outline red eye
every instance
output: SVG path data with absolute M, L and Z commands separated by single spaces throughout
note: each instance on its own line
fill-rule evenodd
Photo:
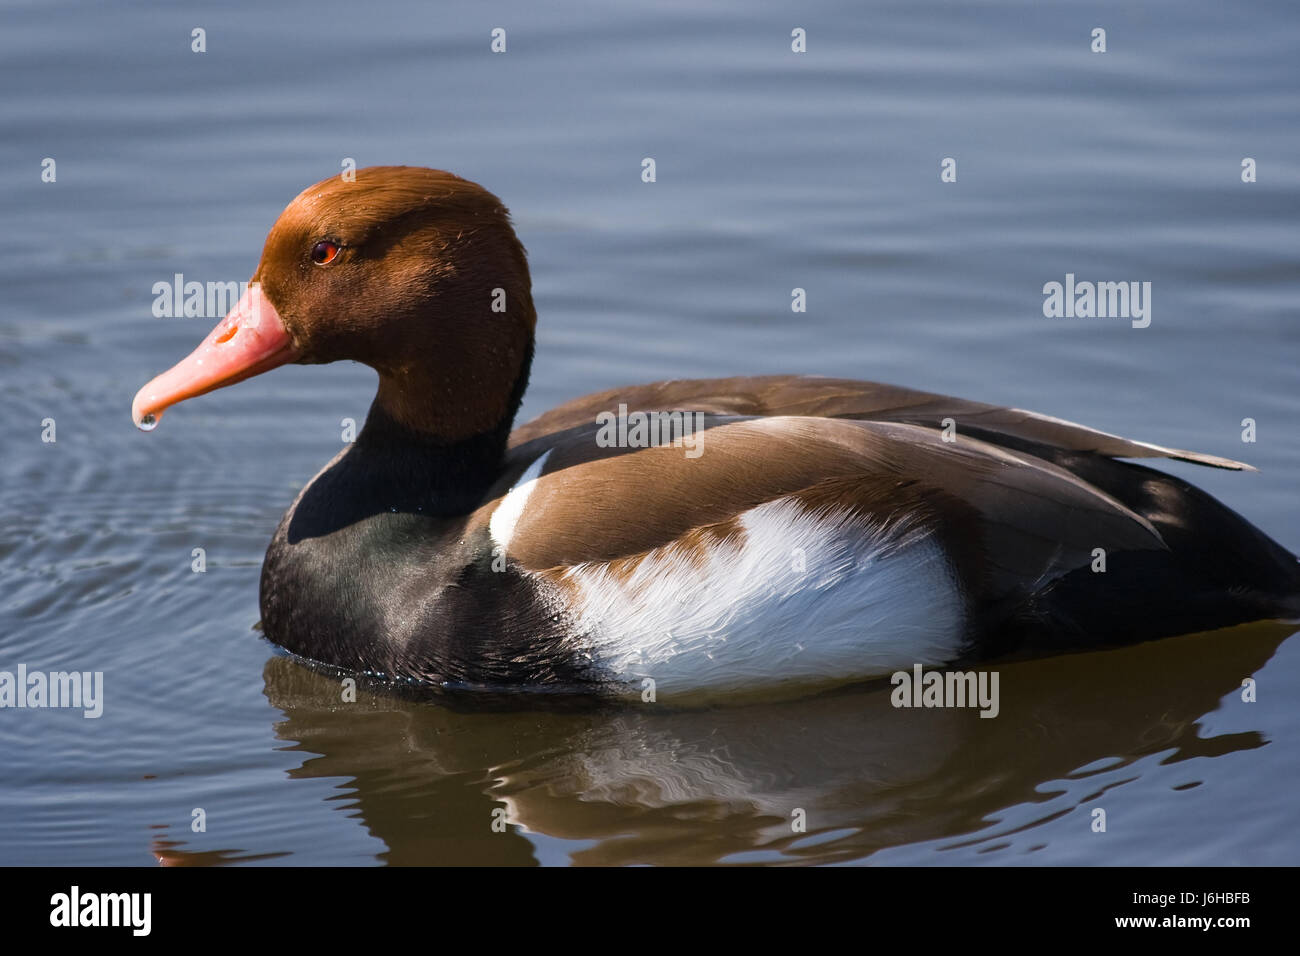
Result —
M 312 250 L 311 255 L 314 262 L 318 264 L 328 264 L 336 258 L 341 248 L 338 243 L 328 240 L 323 240 L 316 243 Z

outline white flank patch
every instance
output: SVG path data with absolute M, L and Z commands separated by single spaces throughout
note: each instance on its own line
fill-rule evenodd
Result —
M 493 513 L 489 523 L 489 533 L 493 543 L 504 551 L 524 511 L 527 501 L 534 489 L 552 449 L 547 451 L 535 460 L 519 478 Z
M 848 514 L 816 515 L 791 498 L 763 504 L 739 516 L 745 534 L 710 547 L 703 556 L 685 554 L 671 543 L 650 552 L 631 574 L 619 577 L 597 562 L 578 565 L 564 572 L 579 594 L 575 606 L 581 651 L 592 656 L 615 679 L 639 684 L 652 677 L 659 693 L 750 689 L 785 682 L 834 682 L 886 674 L 917 664 L 936 665 L 953 659 L 960 649 L 964 614 L 962 600 L 945 555 L 932 533 L 907 516 L 883 523 Z

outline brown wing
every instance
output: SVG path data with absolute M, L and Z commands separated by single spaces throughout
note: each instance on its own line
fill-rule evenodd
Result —
M 978 581 L 982 596 L 996 596 L 1086 564 L 1095 548 L 1134 551 L 1166 548 L 1152 523 L 1106 493 L 1052 463 L 969 438 L 948 444 L 935 429 L 897 423 L 780 416 L 751 419 L 707 418 L 698 458 L 687 458 L 682 447 L 668 445 L 639 449 L 597 448 L 592 427 L 577 427 L 532 446 L 539 455 L 547 444 L 551 452 L 509 539 L 508 555 L 524 567 L 534 570 L 634 556 L 671 541 L 690 542 L 695 531 L 723 526 L 741 512 L 782 496 L 804 501 L 810 512 L 839 511 L 876 526 L 920 513 L 961 557 L 964 578 Z M 484 507 L 482 521 L 495 509 L 499 499 Z
M 958 433 L 968 433 L 996 444 L 1000 436 L 1015 441 L 1118 458 L 1169 458 L 1231 470 L 1254 470 L 1251 466 L 1231 459 L 1135 441 L 1034 412 L 959 399 L 886 384 L 843 379 L 802 376 L 763 376 L 719 379 L 678 380 L 614 389 L 578 398 L 552 410 L 515 430 L 510 441 L 512 448 L 544 436 L 592 423 L 597 412 L 614 411 L 621 402 L 631 410 L 690 410 L 722 415 L 753 416 L 791 415 L 907 423 L 939 428 L 946 417 L 954 420 Z

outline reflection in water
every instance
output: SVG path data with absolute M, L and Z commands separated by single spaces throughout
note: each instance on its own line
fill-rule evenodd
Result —
M 151 844 L 151 851 L 161 867 L 201 867 L 258 862 L 286 857 L 287 853 L 272 853 L 258 854 L 237 850 L 191 851 L 180 849 L 183 845 L 183 841 L 156 838 Z
M 521 830 L 571 841 L 571 861 L 581 864 L 673 864 L 758 861 L 819 862 L 858 860 L 884 848 L 933 839 L 998 850 L 1008 835 L 1073 811 L 1085 815 L 1100 791 L 1142 775 L 1136 766 L 1105 786 L 1087 778 L 1169 749 L 1165 763 L 1258 748 L 1267 742 L 1256 732 L 1201 739 L 1196 722 L 1263 665 L 1291 629 L 1261 625 L 1095 653 L 1001 665 L 1001 714 L 984 720 L 973 710 L 901 710 L 890 706 L 889 685 L 879 682 L 793 702 L 680 711 L 661 703 L 587 709 L 480 712 L 360 689 L 358 703 L 342 703 L 338 680 L 277 655 L 265 665 L 265 694 L 285 715 L 275 734 L 304 755 L 295 777 L 340 778 L 339 803 L 388 847 L 381 859 L 393 864 L 502 864 L 535 862 L 535 845 Z M 1026 823 L 998 823 L 1008 807 L 1043 805 Z M 791 819 L 798 809 L 806 812 L 807 832 L 792 833 Z M 508 830 L 493 834 L 492 823 L 504 808 Z M 172 846 L 173 863 L 184 853 Z

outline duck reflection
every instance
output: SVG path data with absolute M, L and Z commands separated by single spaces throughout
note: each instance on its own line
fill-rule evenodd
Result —
M 679 710 L 667 702 L 581 708 L 551 706 L 487 712 L 461 701 L 410 700 L 382 688 L 360 687 L 356 703 L 343 703 L 339 678 L 277 655 L 265 665 L 265 695 L 285 715 L 275 734 L 304 755 L 295 777 L 344 778 L 340 804 L 388 847 L 381 858 L 390 864 L 528 865 L 539 861 L 536 834 L 564 839 L 569 861 L 579 864 L 821 863 L 860 860 L 882 849 L 927 840 L 999 845 L 998 816 L 1010 806 L 1050 802 L 1102 760 L 1109 771 L 1149 754 L 1174 749 L 1164 762 L 1256 749 L 1266 741 L 1256 732 L 1201 738 L 1197 721 L 1220 704 L 1237 704 L 1242 680 L 1262 668 L 1291 629 L 1267 624 L 1159 641 L 1115 650 L 995 665 L 1000 674 L 1000 715 L 983 720 L 976 709 L 898 709 L 891 705 L 891 685 L 882 681 L 795 701 Z M 1096 799 L 1097 788 L 1081 784 L 1079 802 Z M 1041 820 L 1061 816 L 1058 803 Z

